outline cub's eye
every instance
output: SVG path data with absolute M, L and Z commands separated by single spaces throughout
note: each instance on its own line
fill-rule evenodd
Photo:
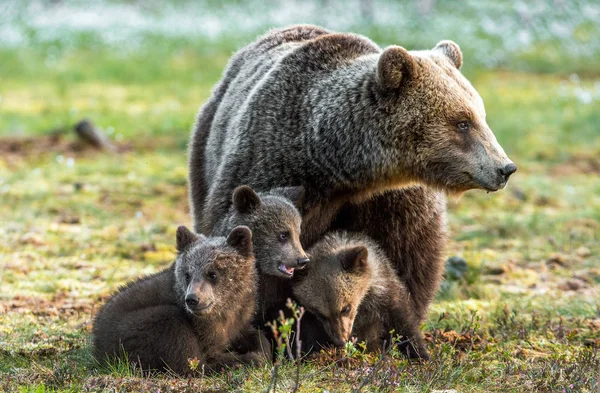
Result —
M 185 273 L 185 278 L 188 283 L 191 279 L 191 274 L 188 272 Z
M 348 305 L 341 309 L 341 312 L 340 312 L 342 316 L 345 316 L 349 314 L 350 312 L 350 306 Z
M 217 274 L 214 272 L 210 272 L 205 276 L 207 277 L 209 281 L 214 282 L 212 283 L 216 282 L 217 278 Z
M 279 233 L 278 238 L 280 242 L 285 242 L 289 239 L 290 235 L 290 232 L 288 231 L 283 232 Z
M 460 121 L 462 122 L 457 123 L 457 128 L 459 132 L 467 132 L 471 129 L 471 125 L 470 122 L 466 121 Z

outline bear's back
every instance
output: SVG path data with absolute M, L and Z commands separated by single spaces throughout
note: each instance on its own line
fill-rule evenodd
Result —
M 120 337 L 124 334 L 122 321 L 129 315 L 137 311 L 168 305 L 177 307 L 176 297 L 174 293 L 173 266 L 158 273 L 133 281 L 122 287 L 114 294 L 108 300 L 95 317 L 93 328 L 93 344 L 95 355 L 101 359 L 105 353 L 116 353 L 119 349 Z
M 312 26 L 297 26 L 287 29 L 273 31 L 236 53 L 231 60 L 222 81 L 227 87 L 219 103 L 206 138 L 204 176 L 209 198 L 217 198 L 219 203 L 228 204 L 227 197 L 251 169 L 250 163 L 260 160 L 272 162 L 296 161 L 300 169 L 305 158 L 302 146 L 300 129 L 310 127 L 311 111 L 321 98 L 311 96 L 311 89 L 325 83 L 332 72 L 352 64 L 360 57 L 378 53 L 382 50 L 367 38 L 352 34 L 331 33 L 326 30 Z M 278 177 L 285 184 L 285 176 L 290 176 L 290 166 L 271 168 L 270 177 Z M 266 184 L 249 184 L 261 192 L 270 186 Z M 213 221 L 202 229 L 210 231 Z M 287 146 L 284 152 L 275 146 Z M 222 184 L 222 178 L 231 184 Z M 205 209 L 212 203 L 208 200 Z M 243 161 L 245 166 L 237 165 Z M 232 189 L 223 190 L 224 186 Z

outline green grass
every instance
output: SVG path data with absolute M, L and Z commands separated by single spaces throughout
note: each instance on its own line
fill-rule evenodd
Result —
M 121 53 L 89 39 L 82 45 L 55 49 L 59 53 L 47 64 L 49 46 L 0 50 L 2 78 L 0 94 L 0 391 L 37 392 L 103 391 L 264 391 L 272 377 L 269 367 L 230 371 L 208 378 L 181 379 L 165 376 L 144 377 L 125 363 L 106 369 L 95 364 L 87 348 L 92 318 L 105 299 L 122 283 L 168 266 L 174 256 L 174 237 L 177 224 L 190 224 L 186 190 L 186 143 L 198 106 L 208 97 L 235 45 L 227 41 L 209 45 L 203 43 L 175 45 L 162 37 L 147 38 L 152 51 Z M 301 364 L 301 392 L 346 392 L 356 388 L 368 377 L 364 391 L 428 392 L 432 389 L 455 389 L 460 392 L 502 391 L 521 392 L 595 392 L 598 386 L 600 321 L 600 181 L 600 106 L 598 74 L 589 73 L 579 81 L 569 77 L 570 67 L 542 69 L 542 75 L 518 70 L 493 70 L 471 67 L 465 71 L 485 100 L 489 124 L 519 169 L 506 189 L 498 193 L 469 192 L 449 205 L 450 240 L 446 254 L 464 257 L 469 268 L 463 279 L 445 282 L 424 326 L 433 360 L 426 364 L 411 363 L 394 353 L 384 361 L 359 353 L 346 360 L 342 354 L 325 353 Z M 107 132 L 112 141 L 128 149 L 115 154 L 73 149 L 72 124 L 87 116 Z M 292 391 L 296 366 L 285 363 L 279 371 L 279 391 Z M 555 64 L 539 53 L 531 64 Z M 56 142 L 49 135 L 57 129 L 63 134 Z M 588 103 L 586 92 L 596 96 Z

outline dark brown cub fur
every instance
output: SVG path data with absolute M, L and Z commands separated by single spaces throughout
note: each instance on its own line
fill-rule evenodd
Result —
M 111 297 L 97 315 L 93 328 L 93 351 L 96 358 L 102 361 L 122 356 L 135 363 L 144 370 L 171 370 L 179 374 L 190 373 L 189 359 L 197 358 L 202 368 L 212 369 L 241 362 L 261 362 L 261 357 L 255 353 L 239 355 L 225 351 L 231 342 L 248 331 L 254 314 L 256 290 L 254 262 L 252 251 L 252 232 L 246 227 L 241 226 L 233 229 L 227 237 L 206 237 L 194 234 L 184 227 L 179 227 L 177 231 L 177 248 L 179 253 L 174 263 L 167 269 L 128 284 Z
M 240 225 L 248 226 L 253 232 L 253 243 L 256 262 L 258 283 L 258 295 L 257 314 L 255 320 L 255 326 L 264 330 L 265 323 L 277 317 L 279 309 L 285 308 L 286 299 L 291 296 L 291 280 L 296 270 L 303 268 L 310 262 L 300 243 L 301 217 L 296 206 L 302 203 L 304 192 L 304 187 L 282 187 L 273 189 L 268 192 L 255 193 L 249 186 L 238 186 L 232 194 L 232 204 L 227 215 L 215 229 L 212 234 L 217 235 L 226 233 L 234 227 Z
M 360 341 L 366 341 L 368 350 L 378 350 L 382 348 L 384 339 L 390 344 L 390 332 L 407 338 L 399 344 L 409 357 L 418 357 L 427 359 L 428 355 L 419 331 L 419 319 L 411 302 L 406 288 L 396 275 L 391 263 L 376 243 L 363 234 L 341 231 L 328 233 L 308 251 L 312 261 L 310 266 L 296 278 L 294 285 L 294 294 L 299 303 L 315 316 L 321 323 L 328 338 L 324 344 L 323 338 L 314 327 L 310 326 L 302 338 L 307 349 L 315 345 L 315 340 L 321 345 L 331 343 L 340 347 L 353 336 Z

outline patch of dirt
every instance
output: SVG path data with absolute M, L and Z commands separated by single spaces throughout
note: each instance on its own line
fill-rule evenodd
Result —
M 436 329 L 432 331 L 424 333 L 424 339 L 429 342 L 437 343 L 449 343 L 457 349 L 462 351 L 466 351 L 471 349 L 480 347 L 490 340 L 485 340 L 478 334 L 464 333 L 460 333 L 453 330 L 444 331 Z
M 38 297 L 15 296 L 14 298 L 0 302 L 0 313 L 31 313 L 39 317 L 44 316 L 59 316 L 63 318 L 82 313 L 91 315 L 98 304 L 91 299 L 85 298 L 79 298 L 62 294 L 57 294 L 50 299 Z
M 600 155 L 583 155 L 581 156 L 574 156 L 562 163 L 555 166 L 551 169 L 551 173 L 555 176 L 561 177 L 579 174 L 593 174 L 600 175 Z
M 0 157 L 7 161 L 11 161 L 11 159 L 24 158 L 50 153 L 61 154 L 72 156 L 78 156 L 89 155 L 90 152 L 100 152 L 102 151 L 90 145 L 72 137 L 67 137 L 64 132 L 57 132 L 47 135 L 42 135 L 31 137 L 4 137 L 0 138 Z M 131 150 L 131 146 L 127 144 L 119 144 L 113 143 L 117 153 L 123 153 Z

